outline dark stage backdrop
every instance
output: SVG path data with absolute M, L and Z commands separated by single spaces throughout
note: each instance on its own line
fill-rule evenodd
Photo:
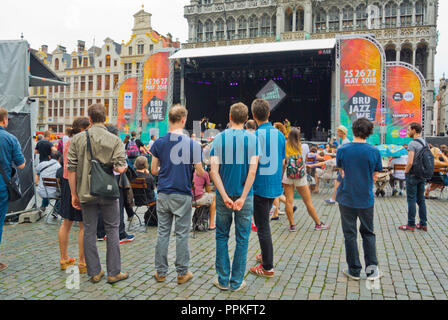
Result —
M 33 153 L 32 144 L 31 121 L 31 114 L 27 113 L 17 113 L 9 112 L 9 123 L 7 129 L 7 131 L 16 136 L 21 146 L 22 152 L 26 160 L 26 165 L 24 170 L 18 170 L 21 188 L 23 194 L 23 198 L 15 202 L 10 202 L 8 212 L 17 212 L 25 210 L 30 202 L 31 199 L 33 199 L 35 190 L 34 188 Z

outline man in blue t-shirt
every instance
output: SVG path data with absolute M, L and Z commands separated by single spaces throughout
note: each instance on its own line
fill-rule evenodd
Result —
M 247 285 L 243 280 L 246 270 L 246 262 L 253 210 L 253 184 L 256 174 L 258 162 L 256 136 L 244 129 L 244 124 L 248 119 L 248 107 L 242 103 L 237 103 L 231 107 L 229 116 L 231 127 L 215 137 L 210 154 L 211 158 L 211 176 L 218 191 L 216 202 L 216 269 L 218 277 L 213 284 L 222 290 L 240 291 Z M 230 261 L 228 251 L 229 234 L 233 218 L 234 212 L 236 244 L 232 268 L 230 268 Z
M 374 205 L 373 186 L 377 173 L 382 171 L 381 155 L 378 149 L 366 143 L 366 139 L 373 133 L 373 123 L 365 118 L 360 118 L 353 123 L 353 128 L 354 139 L 352 143 L 345 144 L 338 149 L 337 154 L 337 166 L 342 170 L 341 175 L 343 179 L 338 189 L 336 200 L 339 204 L 341 216 L 341 222 L 344 235 L 346 252 L 346 258 L 348 265 L 348 270 L 344 270 L 344 274 L 348 277 L 355 280 L 359 280 L 362 267 L 360 262 L 357 241 L 357 219 L 359 218 L 361 224 L 360 231 L 363 240 L 363 244 L 366 268 L 366 273 L 369 280 L 375 280 L 381 277 L 378 265 L 376 250 L 376 237 L 374 231 Z
M 154 276 L 158 282 L 165 282 L 168 271 L 168 248 L 173 219 L 175 217 L 176 243 L 176 268 L 178 275 L 177 284 L 182 284 L 192 279 L 194 275 L 188 271 L 190 258 L 189 247 L 189 235 L 191 222 L 192 202 L 192 176 L 194 168 L 200 177 L 204 172 L 201 161 L 201 146 L 183 133 L 188 113 L 185 107 L 177 105 L 169 110 L 169 122 L 170 126 L 169 133 L 163 137 L 155 141 L 150 151 L 152 158 L 151 168 L 152 174 L 158 176 L 157 204 L 158 226 L 158 237 L 155 255 L 155 262 L 156 272 Z
M 3 226 L 8 209 L 9 201 L 9 197 L 6 183 L 11 179 L 12 165 L 14 164 L 19 169 L 25 169 L 25 160 L 23 154 L 22 154 L 20 145 L 16 137 L 6 131 L 5 129 L 8 125 L 8 111 L 5 109 L 0 107 L 0 168 L 2 173 L 0 175 L 0 242 L 1 244 L 2 236 Z M 7 268 L 7 264 L 0 263 L 0 272 Z
M 285 145 L 285 136 L 269 122 L 270 110 L 269 104 L 266 100 L 258 99 L 252 103 L 251 109 L 254 118 L 258 125 L 258 128 L 255 134 L 258 140 L 259 165 L 256 178 L 254 184 L 254 219 L 260 244 L 261 252 L 256 258 L 260 265 L 256 267 L 250 268 L 250 272 L 256 275 L 270 278 L 274 276 L 273 247 L 270 226 L 270 218 L 269 213 L 275 199 L 283 194 L 282 180 L 283 176 L 283 170 L 286 156 Z

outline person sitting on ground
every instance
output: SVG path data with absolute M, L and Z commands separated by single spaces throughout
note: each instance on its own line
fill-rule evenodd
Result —
M 54 187 L 45 187 L 42 179 L 47 178 L 56 179 L 56 173 L 61 166 L 59 162 L 61 155 L 58 151 L 53 151 L 51 155 L 47 161 L 40 162 L 36 168 L 37 180 L 38 186 L 37 191 L 39 195 L 42 199 L 42 204 L 40 210 L 43 214 L 45 211 L 49 204 L 49 199 L 56 198 L 60 196 L 59 191 Z M 55 213 L 52 213 L 53 217 L 57 218 L 56 213 L 59 213 L 59 199 L 55 205 Z
M 394 169 L 395 165 L 406 165 L 408 161 L 408 155 L 404 155 L 400 157 L 393 157 L 389 164 L 390 176 L 390 185 L 392 188 L 392 196 L 395 196 L 398 192 L 400 197 L 401 195 L 402 197 L 404 189 L 406 180 L 405 174 L 405 170 L 396 170 Z M 397 180 L 399 183 L 399 192 L 396 188 L 396 184 Z
M 216 200 L 216 195 L 212 191 L 211 187 L 211 183 L 209 174 L 206 170 L 201 177 L 198 175 L 196 169 L 193 178 L 193 184 L 194 204 L 198 206 L 209 206 L 209 230 L 211 231 L 216 229 L 215 224 Z

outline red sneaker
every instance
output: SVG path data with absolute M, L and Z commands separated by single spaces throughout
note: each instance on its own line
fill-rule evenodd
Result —
M 428 230 L 427 226 L 422 226 L 419 224 L 417 224 L 416 228 L 419 230 L 427 231 Z
M 415 231 L 416 227 L 411 227 L 407 225 L 403 225 L 399 227 L 400 230 L 405 231 Z
M 262 263 L 262 254 L 261 253 L 256 255 L 256 260 L 258 263 Z
M 274 269 L 268 271 L 263 268 L 262 265 L 258 265 L 260 266 L 254 267 L 249 269 L 250 272 L 255 275 L 264 277 L 271 278 L 274 276 Z
M 252 231 L 257 232 L 258 230 L 255 224 L 253 222 L 251 228 Z

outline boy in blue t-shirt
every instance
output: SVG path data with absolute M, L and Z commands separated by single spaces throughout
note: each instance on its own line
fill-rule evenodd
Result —
M 229 116 L 231 127 L 215 137 L 210 154 L 211 158 L 211 176 L 218 191 L 216 199 L 216 268 L 218 277 L 213 284 L 222 290 L 239 291 L 247 285 L 243 280 L 246 270 L 246 262 L 253 210 L 253 185 L 256 175 L 258 162 L 257 151 L 257 144 L 255 135 L 244 130 L 244 124 L 248 119 L 248 107 L 242 103 L 237 103 L 231 107 Z M 230 261 L 228 251 L 228 240 L 234 214 L 235 224 L 236 245 L 232 268 L 230 268 Z
M 336 200 L 339 204 L 341 216 L 341 222 L 344 235 L 346 252 L 346 258 L 348 265 L 348 270 L 344 270 L 344 274 L 348 277 L 355 280 L 359 280 L 362 267 L 360 262 L 357 241 L 357 218 L 361 221 L 360 231 L 363 241 L 366 269 L 368 280 L 374 280 L 379 279 L 381 275 L 379 271 L 376 250 L 376 237 L 374 231 L 374 206 L 373 185 L 377 173 L 382 171 L 381 155 L 378 149 L 366 143 L 366 139 L 373 133 L 373 123 L 369 120 L 365 118 L 360 118 L 353 123 L 353 128 L 354 139 L 352 143 L 345 144 L 338 149 L 337 154 L 337 165 L 342 171 L 342 181 L 338 189 Z

